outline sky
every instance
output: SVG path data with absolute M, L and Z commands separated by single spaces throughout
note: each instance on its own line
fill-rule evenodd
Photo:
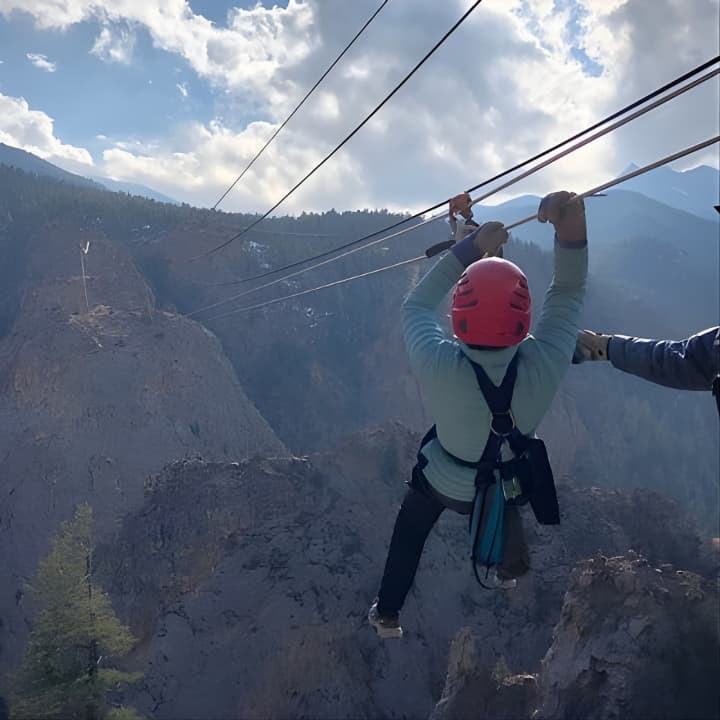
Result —
M 381 0 L 289 0 L 280 3 L 209 0 L 0 0 L 0 142 L 27 150 L 72 172 L 143 184 L 192 205 L 211 207 L 378 6 Z M 720 53 L 720 0 L 484 0 L 465 22 L 374 118 L 278 210 L 278 214 L 369 208 L 417 211 L 470 187 L 557 142 Z M 220 207 L 227 211 L 264 212 L 357 126 L 472 4 L 472 0 L 390 0 L 369 27 Z M 562 189 L 583 191 L 617 176 L 629 163 L 646 164 L 720 133 L 720 84 L 717 78 L 512 187 L 495 200 Z M 717 146 L 675 164 L 676 169 L 720 162 Z

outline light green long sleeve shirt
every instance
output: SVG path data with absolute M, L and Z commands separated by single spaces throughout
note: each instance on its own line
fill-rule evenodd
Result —
M 524 434 L 532 435 L 548 409 L 573 356 L 584 298 L 587 273 L 587 246 L 575 248 L 561 247 L 556 244 L 554 278 L 546 294 L 542 312 L 534 332 L 518 345 L 497 350 L 475 350 L 454 337 L 448 337 L 437 320 L 436 312 L 444 297 L 453 287 L 465 269 L 452 252 L 441 258 L 411 292 L 401 308 L 404 336 L 412 370 L 418 380 L 424 401 L 437 426 L 437 436 L 421 449 L 428 462 L 423 471 L 430 484 L 441 494 L 456 501 L 471 502 L 474 497 L 474 470 L 455 463 L 448 453 L 467 461 L 474 462 L 480 459 L 489 436 L 491 416 L 468 358 L 481 365 L 495 385 L 499 385 L 513 356 L 518 353 L 517 377 L 511 407 L 517 428 Z

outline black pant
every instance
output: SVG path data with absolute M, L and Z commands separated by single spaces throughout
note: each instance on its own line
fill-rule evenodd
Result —
M 412 585 L 427 537 L 446 506 L 433 492 L 421 471 L 415 467 L 409 489 L 403 501 L 395 523 L 378 597 L 378 611 L 384 615 L 391 615 L 399 612 Z M 496 569 L 499 576 L 504 579 L 517 578 L 529 571 L 529 553 L 518 508 L 512 505 L 506 505 L 503 535 L 504 550 L 502 560 Z M 490 513 L 491 503 L 487 503 L 481 524 Z
M 431 492 L 423 476 L 421 481 L 414 471 L 413 479 L 400 508 L 395 524 L 378 597 L 378 611 L 384 615 L 391 615 L 399 612 L 412 585 L 426 539 L 445 507 Z

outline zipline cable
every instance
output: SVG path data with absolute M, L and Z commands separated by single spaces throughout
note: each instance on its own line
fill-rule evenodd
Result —
M 674 161 L 704 149 L 713 144 L 720 142 L 720 135 L 718 135 L 667 157 L 626 174 L 620 178 L 602 184 L 574 198 L 572 200 L 581 199 L 600 193 L 607 189 Z M 509 230 L 529 222 L 537 218 L 537 214 L 533 214 L 522 219 L 505 226 L 505 229 Z
M 240 313 L 262 308 L 315 292 L 324 289 L 336 286 L 423 260 L 427 260 L 426 254 L 353 276 L 252 305 L 239 308 L 214 316 L 203 321 L 207 323 Z M 574 198 L 579 199 L 594 195 L 621 183 L 669 163 L 704 149 L 720 141 L 719 135 L 673 154 L 585 192 Z M 534 214 L 505 226 L 506 229 L 511 229 L 532 221 L 538 217 Z
M 485 199 L 519 181 L 601 137 L 630 122 L 708 80 L 720 74 L 720 68 L 708 73 L 639 110 L 591 135 L 527 170 L 497 187 L 473 200 L 473 204 Z M 444 216 L 430 218 L 414 225 L 351 248 L 342 253 L 323 260 L 280 277 L 187 313 L 188 317 L 210 310 L 307 272 L 336 261 L 347 256 L 419 228 Z M 434 254 L 450 246 L 451 242 L 445 241 L 430 249 L 427 253 Z
M 385 6 L 390 0 L 384 0 L 381 4 L 360 29 L 357 33 L 306 94 L 290 114 L 275 131 L 250 161 L 240 174 L 224 193 L 220 197 L 211 208 L 215 210 L 224 199 L 233 189 L 282 130 L 326 77 Z
M 547 149 L 484 181 L 470 188 L 466 192 L 471 193 L 516 171 L 597 129 L 603 125 L 620 117 L 718 63 L 720 59 L 720 55 L 707 61 L 603 119 Z M 217 286 L 245 283 L 264 278 L 329 256 L 335 253 L 363 242 L 382 233 L 387 232 L 436 210 L 448 203 L 449 198 L 428 208 L 383 228 L 337 247 L 253 276 L 225 283 L 219 283 Z
M 274 211 L 332 157 L 370 121 L 384 106 L 410 79 L 420 68 L 443 44 L 480 4 L 483 0 L 476 0 L 462 16 L 426 54 L 402 80 L 348 136 L 327 155 L 299 181 L 263 215 L 255 220 L 248 226 L 218 246 L 190 259 L 195 260 L 212 254 L 226 247 L 265 219 Z
M 382 272 L 427 259 L 426 255 L 423 255 L 366 272 L 316 287 L 298 292 L 251 306 L 244 307 L 223 313 L 202 322 L 211 322 L 237 313 L 256 309 L 301 296 L 335 286 Z

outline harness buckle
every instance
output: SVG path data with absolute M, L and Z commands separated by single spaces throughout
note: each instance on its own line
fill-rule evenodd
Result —
M 516 426 L 514 417 L 510 408 L 505 412 L 494 414 L 493 415 L 491 420 L 490 429 L 493 434 L 502 437 L 508 436 Z

